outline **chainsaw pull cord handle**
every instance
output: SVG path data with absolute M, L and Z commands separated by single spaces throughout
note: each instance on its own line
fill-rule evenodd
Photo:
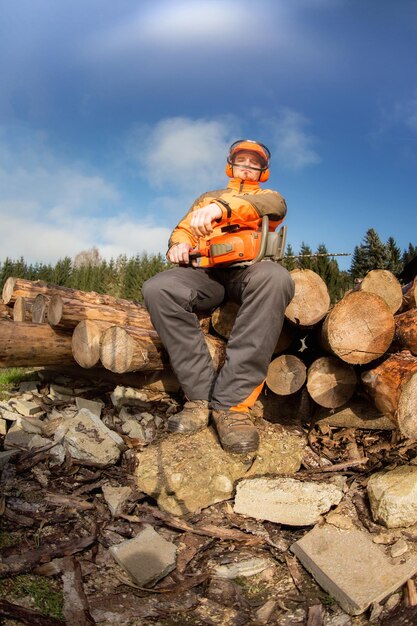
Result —
M 269 228 L 269 217 L 265 214 L 262 219 L 261 238 L 261 244 L 258 253 L 254 259 L 249 262 L 245 263 L 245 265 L 252 265 L 260 261 L 264 258 L 266 251 L 267 247 L 267 243 Z

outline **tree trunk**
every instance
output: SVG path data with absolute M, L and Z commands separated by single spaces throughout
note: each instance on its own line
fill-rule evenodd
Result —
M 100 358 L 100 346 L 103 333 L 113 324 L 108 322 L 89 320 L 83 320 L 77 325 L 72 334 L 71 342 L 72 346 L 72 353 L 75 360 L 81 367 L 89 369 L 99 364 Z
M 282 355 L 272 360 L 269 366 L 266 381 L 266 383 L 269 389 L 278 395 L 289 395 L 298 391 L 303 385 L 306 379 L 306 367 L 302 361 L 297 357 L 292 355 Z
M 314 325 L 324 318 L 329 309 L 330 303 L 330 298 L 326 284 L 318 274 L 311 270 L 307 269 L 297 269 L 290 272 L 292 278 L 295 284 L 295 295 L 285 311 L 285 318 L 297 326 L 309 327 Z
M 322 407 L 331 408 L 337 408 L 345 404 L 353 396 L 356 386 L 357 378 L 354 367 L 334 357 L 321 357 L 314 361 L 308 370 L 307 375 L 307 388 L 310 395 L 314 401 Z
M 26 321 L 30 323 L 31 319 L 30 307 L 25 298 L 20 296 L 16 300 L 13 306 L 13 322 L 22 322 Z
M 10 277 L 6 281 L 3 288 L 2 296 L 4 304 L 8 305 L 12 305 L 18 296 L 22 296 L 32 300 L 40 293 L 50 297 L 55 295 L 59 295 L 64 298 L 74 299 L 91 304 L 110 306 L 123 310 L 133 306 L 142 306 L 132 301 L 118 298 L 105 294 L 101 294 L 91 291 L 86 292 L 52 284 L 48 284 L 42 281 L 32 281 L 24 279 Z
M 321 337 L 324 347 L 347 363 L 354 364 L 365 364 L 383 355 L 391 344 L 395 329 L 394 316 L 383 299 L 378 295 L 362 291 L 356 291 L 348 294 L 334 306 L 325 319 L 322 329 Z
M 390 417 L 398 426 L 403 435 L 412 439 L 417 439 L 417 358 L 407 351 L 392 355 L 377 367 L 362 374 L 362 381 L 369 395 L 379 410 Z
M 394 314 L 401 308 L 403 296 L 402 288 L 397 278 L 390 271 L 378 269 L 369 271 L 356 288 L 358 290 L 376 294 L 380 296 L 386 303 L 393 314 Z
M 86 319 L 109 322 L 113 325 L 128 326 L 133 326 L 150 330 L 154 330 L 149 314 L 145 308 L 139 305 L 129 301 L 113 299 L 112 305 L 110 302 L 106 304 L 90 302 L 84 295 L 90 295 L 85 292 L 80 292 L 72 297 L 62 296 L 58 294 L 53 295 L 49 303 L 47 318 L 48 323 L 55 328 L 70 330 L 76 327 L 79 322 Z
M 395 338 L 403 350 L 404 349 L 409 350 L 412 354 L 417 356 L 417 308 L 414 308 L 395 316 Z
M 395 429 L 395 425 L 391 419 L 380 412 L 372 402 L 361 397 L 354 397 L 347 404 L 339 408 L 331 409 L 320 407 L 315 415 L 315 424 L 321 423 L 340 428 L 355 428 L 364 429 L 391 430 Z
M 100 351 L 100 359 L 104 367 L 115 373 L 122 373 L 143 370 L 156 370 L 165 369 L 169 364 L 169 358 L 156 331 L 151 331 L 131 327 L 127 328 L 112 326 L 103 334 Z M 203 335 L 213 360 L 214 367 L 218 371 L 224 363 L 226 345 L 223 340 L 207 335 Z
M 75 364 L 71 348 L 71 335 L 51 329 L 48 325 L 44 325 L 25 322 L 16 323 L 7 321 L 0 321 L 0 367 L 7 367 L 70 366 Z

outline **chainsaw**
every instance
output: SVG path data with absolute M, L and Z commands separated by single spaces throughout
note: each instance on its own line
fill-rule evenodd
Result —
M 274 261 L 279 261 L 283 259 L 285 250 L 287 227 L 283 225 L 278 232 L 269 232 L 269 216 L 263 216 L 260 230 L 254 230 L 234 225 L 227 226 L 222 229 L 223 234 L 206 239 L 201 239 L 195 248 L 191 249 L 189 253 L 190 260 L 195 265 L 202 268 L 225 267 L 245 267 L 266 259 L 270 259 Z

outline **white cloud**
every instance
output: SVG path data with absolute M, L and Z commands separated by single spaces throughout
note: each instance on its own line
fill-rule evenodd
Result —
M 273 154 L 273 158 L 280 162 L 283 167 L 296 170 L 301 169 L 307 166 L 318 164 L 321 159 L 314 146 L 317 142 L 316 138 L 305 130 L 310 122 L 308 118 L 296 111 L 287 107 L 283 107 L 277 117 L 261 119 L 260 124 L 264 127 L 271 138 L 270 143 Z
M 235 136 L 237 124 L 232 117 L 222 120 L 193 119 L 182 117 L 163 119 L 151 129 L 138 128 L 133 132 L 129 141 L 129 151 L 139 164 L 142 172 L 153 187 L 162 189 L 168 186 L 183 190 L 198 190 L 198 193 L 213 187 L 216 182 L 224 184 L 224 169 L 228 147 Z
M 145 211 L 132 217 L 114 185 L 95 173 L 88 174 L 84 165 L 63 163 L 48 146 L 44 137 L 28 133 L 24 141 L 3 132 L 0 136 L 0 214 L 2 227 L 0 231 L 0 261 L 8 257 L 15 259 L 21 256 L 28 262 L 54 262 L 65 256 L 73 257 L 81 250 L 98 247 L 103 257 L 108 258 L 124 254 L 130 256 L 145 251 L 150 253 L 165 252 L 170 229 L 156 224 L 152 218 L 144 217 Z

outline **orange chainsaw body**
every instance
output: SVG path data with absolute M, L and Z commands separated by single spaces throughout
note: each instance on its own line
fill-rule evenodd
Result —
M 239 263 L 253 260 L 257 256 L 261 243 L 261 232 L 247 229 L 241 229 L 235 233 L 227 233 L 207 239 L 201 239 L 196 247 L 190 251 L 190 258 L 196 261 L 198 266 L 207 268 L 227 266 L 235 263 Z

